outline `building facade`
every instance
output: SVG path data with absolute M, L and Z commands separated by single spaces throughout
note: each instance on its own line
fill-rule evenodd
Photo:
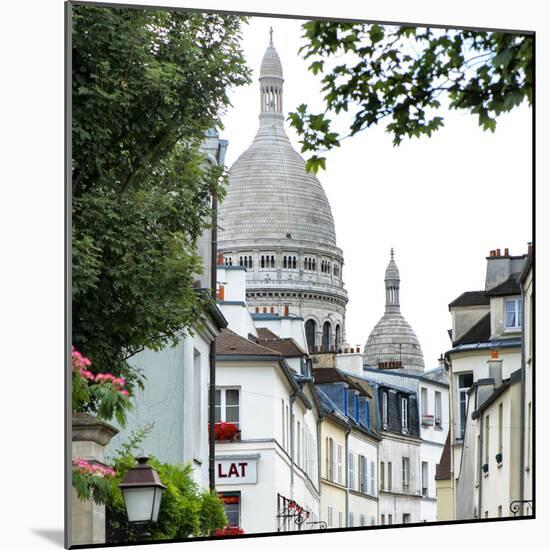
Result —
M 454 502 L 455 520 L 513 516 L 512 503 L 520 499 L 520 468 L 522 441 L 521 389 L 523 300 L 518 278 L 525 262 L 525 256 L 511 256 L 506 248 L 503 256 L 499 249 L 490 252 L 487 262 L 485 290 L 465 292 L 448 305 L 453 318 L 451 334 L 453 346 L 445 355 L 450 375 L 451 403 L 451 470 L 454 481 Z

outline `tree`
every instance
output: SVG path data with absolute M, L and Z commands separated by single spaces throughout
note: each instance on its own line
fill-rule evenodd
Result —
M 305 44 L 300 50 L 305 60 L 310 60 L 309 69 L 314 75 L 320 74 L 325 111 L 314 115 L 304 103 L 288 116 L 301 138 L 302 152 L 314 152 L 305 165 L 313 172 L 325 167 L 325 158 L 316 154 L 340 146 L 341 140 L 387 120 L 386 131 L 392 134 L 394 145 L 399 145 L 404 137 L 430 136 L 444 124 L 441 107 L 464 110 L 478 116 L 479 125 L 485 130 L 495 131 L 497 117 L 519 105 L 526 99 L 530 106 L 532 100 L 534 64 L 532 35 L 413 27 L 382 26 L 377 24 L 312 21 L 303 24 Z M 351 120 L 346 132 L 333 128 L 329 115 L 336 115 L 346 112 Z
M 205 299 L 193 289 L 196 274 L 202 271 L 202 263 L 196 252 L 197 237 L 209 226 L 211 193 L 223 196 L 223 170 L 206 167 L 200 149 L 206 131 L 216 125 L 229 103 L 227 89 L 248 83 L 251 77 L 239 45 L 243 18 L 161 10 L 100 7 L 78 5 L 73 7 L 72 58 L 72 115 L 73 123 L 72 236 L 73 344 L 89 358 L 96 370 L 125 376 L 128 389 L 141 382 L 140 374 L 128 365 L 128 358 L 146 348 L 157 349 L 177 341 L 183 331 L 198 322 Z

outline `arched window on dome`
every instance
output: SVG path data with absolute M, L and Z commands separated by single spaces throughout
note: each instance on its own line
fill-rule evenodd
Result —
M 305 326 L 306 338 L 308 346 L 309 352 L 315 352 L 315 341 L 316 327 L 316 323 L 313 319 L 309 319 L 306 323 Z
M 338 351 L 340 350 L 341 346 L 341 332 L 340 325 L 336 325 L 335 332 L 335 350 Z
M 253 267 L 253 263 L 252 256 L 249 256 L 248 259 L 249 260 L 248 263 L 248 267 L 251 268 Z
M 295 255 L 292 260 L 292 268 L 295 269 L 297 268 L 297 261 Z
M 239 258 L 239 264 L 242 268 L 244 265 L 243 258 L 241 255 Z
M 274 268 L 275 266 L 275 257 L 273 256 L 271 256 L 271 267 Z
M 329 321 L 326 321 L 323 325 L 322 345 L 323 351 L 329 351 L 331 347 L 331 326 Z
M 283 268 L 287 268 L 287 256 L 284 256 L 283 259 Z
M 304 270 L 307 270 L 308 268 L 308 259 L 306 258 L 304 258 Z
M 264 255 L 261 255 L 260 260 L 260 268 L 265 268 L 265 259 Z
M 314 258 L 312 261 L 312 270 L 315 271 L 316 271 L 316 261 Z

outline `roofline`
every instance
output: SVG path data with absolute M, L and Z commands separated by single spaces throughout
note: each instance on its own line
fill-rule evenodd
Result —
M 364 371 L 382 373 L 385 375 L 398 376 L 406 378 L 419 379 L 425 380 L 430 383 L 431 383 L 445 387 L 449 387 L 449 384 L 444 382 L 436 381 L 426 378 L 426 375 L 440 368 L 440 366 L 420 374 L 406 373 L 398 372 L 398 369 L 378 369 L 374 367 L 364 367 Z
M 484 351 L 494 349 L 504 349 L 517 348 L 521 349 L 522 342 L 521 341 L 521 337 L 516 337 L 505 340 L 505 339 L 492 340 L 485 342 L 480 342 L 473 344 L 461 344 L 457 347 L 452 348 L 444 353 L 446 357 L 450 354 L 462 353 L 480 351 Z M 474 347 L 467 348 L 464 346 L 472 346 Z

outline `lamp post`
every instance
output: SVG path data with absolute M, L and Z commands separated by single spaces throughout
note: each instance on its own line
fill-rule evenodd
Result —
M 149 540 L 151 536 L 146 530 L 147 523 L 157 523 L 162 496 L 165 486 L 161 483 L 157 472 L 152 466 L 148 464 L 148 457 L 137 457 L 138 464 L 128 471 L 119 486 L 122 492 L 129 522 L 136 525 L 140 531 L 139 540 Z

